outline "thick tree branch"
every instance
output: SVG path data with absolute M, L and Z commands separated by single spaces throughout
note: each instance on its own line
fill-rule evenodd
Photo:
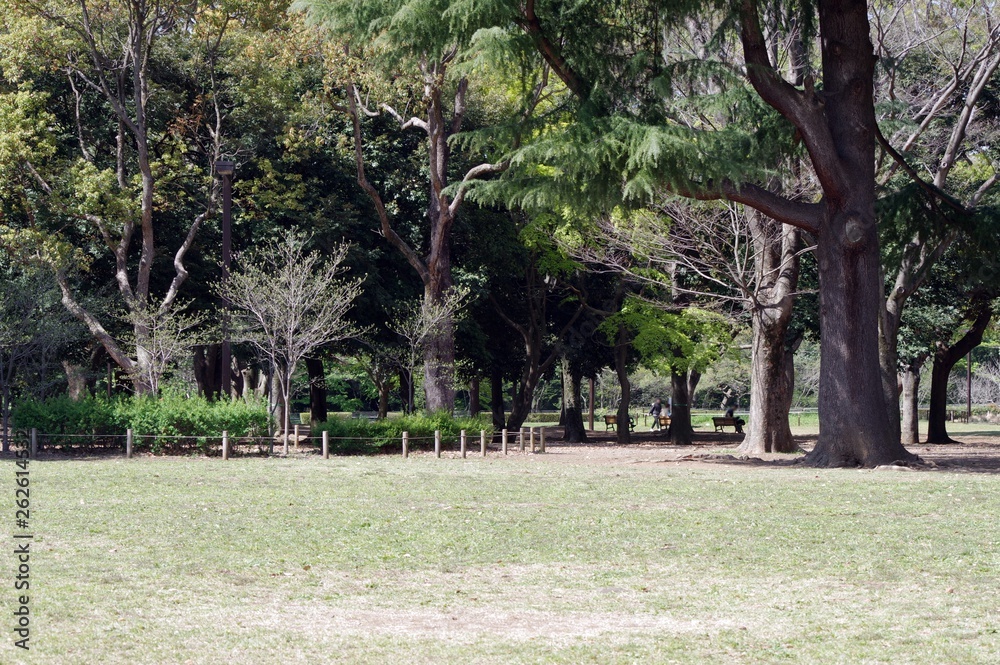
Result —
M 522 18 L 518 21 L 522 27 L 531 37 L 545 60 L 574 95 L 582 101 L 586 101 L 590 95 L 592 85 L 583 79 L 567 62 L 562 55 L 559 49 L 547 36 L 535 11 L 535 0 L 527 0 Z
M 430 274 L 427 267 L 416 252 L 395 232 L 390 223 L 386 209 L 379 193 L 367 178 L 364 165 L 363 142 L 359 117 L 355 97 L 356 87 L 351 82 L 348 94 L 348 106 L 353 125 L 355 155 L 358 183 L 373 202 L 380 222 L 380 232 L 389 242 L 401 252 L 420 277 L 425 286 L 430 283 Z

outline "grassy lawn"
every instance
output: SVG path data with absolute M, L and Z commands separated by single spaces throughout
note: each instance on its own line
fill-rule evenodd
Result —
M 7 626 L 0 654 L 2 663 L 660 663 L 995 663 L 1000 649 L 1000 528 L 1000 475 L 659 465 L 588 465 L 547 461 L 544 455 L 513 455 L 505 459 L 374 458 L 231 460 L 180 458 L 32 462 L 32 651 L 24 658 Z M 11 544 L 14 465 L 5 459 L 0 476 L 8 498 L 3 540 Z M 15 594 L 7 580 L 0 605 L 10 624 Z M 8 554 L 3 568 L 12 580 L 14 561 Z

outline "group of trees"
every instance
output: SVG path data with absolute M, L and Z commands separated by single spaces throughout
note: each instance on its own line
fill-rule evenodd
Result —
M 168 364 L 192 353 L 198 389 L 214 399 L 230 372 L 235 394 L 274 391 L 289 410 L 291 373 L 305 361 L 316 415 L 323 411 L 324 361 L 360 363 L 377 388 L 382 416 L 394 388 L 411 410 L 419 367 L 426 409 L 453 409 L 457 383 L 466 383 L 478 411 L 480 380 L 488 381 L 495 424 L 519 428 L 541 378 L 560 368 L 567 437 L 583 438 L 580 380 L 613 367 L 621 384 L 620 421 L 628 416 L 630 369 L 640 365 L 672 377 L 675 443 L 691 441 L 689 404 L 704 370 L 730 350 L 740 328 L 752 331 L 751 411 L 743 453 L 795 450 L 788 424 L 796 349 L 807 335 L 821 339 L 820 438 L 810 458 L 817 465 L 879 464 L 912 458 L 902 444 L 916 440 L 916 387 L 925 361 L 933 362 L 931 440 L 946 440 L 941 401 L 951 368 L 989 325 L 1000 280 L 993 266 L 1000 31 L 990 3 L 829 0 L 806 3 L 563 2 L 558 0 L 210 2 L 31 0 L 0 11 L 0 230 L 12 295 L 43 288 L 35 303 L 58 301 L 79 327 L 57 326 L 68 379 L 108 362 L 127 375 L 136 393 L 155 393 Z M 229 281 L 218 282 L 220 184 L 213 167 L 221 158 L 237 162 L 233 244 L 243 249 Z M 14 343 L 0 359 L 6 407 L 10 373 L 27 357 Z M 231 367 L 221 366 L 220 321 L 239 344 Z

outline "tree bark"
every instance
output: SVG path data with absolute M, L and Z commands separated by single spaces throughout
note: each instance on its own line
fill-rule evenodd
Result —
M 948 400 L 947 395 L 948 383 L 953 366 L 982 342 L 982 337 L 993 315 L 992 307 L 987 303 L 981 310 L 965 335 L 950 347 L 940 344 L 934 355 L 932 370 L 927 443 L 956 443 L 948 436 L 946 424 Z
M 583 404 L 581 387 L 582 381 L 582 375 L 572 367 L 570 360 L 563 356 L 561 363 L 563 396 L 562 403 L 562 411 L 565 442 L 576 443 L 587 441 L 586 430 L 583 419 Z
M 800 264 L 798 256 L 801 232 L 789 225 L 781 225 L 759 213 L 751 213 L 750 219 L 757 260 L 755 267 L 758 291 L 751 303 L 752 331 L 753 335 L 752 348 L 750 411 L 744 440 L 738 449 L 739 454 L 789 453 L 799 449 L 790 432 L 789 415 L 794 387 L 794 349 L 789 348 L 786 341 L 798 281 Z
M 614 351 L 615 371 L 620 386 L 621 398 L 617 413 L 617 424 L 616 439 L 617 443 L 623 445 L 631 443 L 630 416 L 629 412 L 631 397 L 631 386 L 628 376 L 628 353 L 631 341 L 626 327 L 622 324 L 619 328 Z
M 693 443 L 693 428 L 691 420 L 691 397 L 694 393 L 690 388 L 688 372 L 671 372 L 671 378 L 672 394 L 670 436 L 672 445 L 689 445 Z
M 790 316 L 779 321 L 765 321 L 764 313 L 755 313 L 753 319 L 753 335 L 751 393 L 746 437 L 738 449 L 738 454 L 751 455 L 766 453 L 791 453 L 799 449 L 790 432 L 789 416 L 794 386 L 794 351 L 787 347 L 785 339 Z
M 327 389 L 325 378 L 324 364 L 321 358 L 306 358 L 305 361 L 308 375 L 310 396 L 310 419 L 313 424 L 327 421 Z
M 503 388 L 503 379 L 502 370 L 495 364 L 491 371 L 491 409 L 493 426 L 495 430 L 500 430 L 504 428 L 505 424 L 505 414 Z
M 84 367 L 78 364 L 73 363 L 68 360 L 63 360 L 62 363 L 67 378 L 68 386 L 68 395 L 72 401 L 78 401 L 84 398 L 88 394 L 86 373 Z
M 221 396 L 221 344 L 210 344 L 196 346 L 193 351 L 193 371 L 199 393 L 209 401 L 214 401 Z
M 469 409 L 470 417 L 475 417 L 479 415 L 481 409 L 480 406 L 480 380 L 478 376 L 474 376 L 470 379 L 469 386 Z
M 902 387 L 902 411 L 901 440 L 903 444 L 919 444 L 918 409 L 918 392 L 920 380 L 920 374 L 925 358 L 921 358 L 906 366 L 900 376 Z

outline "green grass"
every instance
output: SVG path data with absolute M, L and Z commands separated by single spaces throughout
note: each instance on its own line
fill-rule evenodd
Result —
M 363 458 L 222 460 L 199 458 L 32 462 L 33 571 L 33 649 L 27 659 L 6 640 L 0 647 L 0 663 L 570 663 L 993 663 L 1000 648 L 997 590 L 1000 585 L 1000 477 L 992 475 L 653 465 L 582 465 L 554 462 L 551 456 L 513 455 L 505 459 Z M 6 461 L 0 474 L 12 519 L 14 463 Z M 9 624 L 15 593 L 5 581 L 0 607 Z M 3 541 L 11 544 L 10 519 L 4 519 Z M 5 576 L 12 578 L 13 558 L 6 554 Z

